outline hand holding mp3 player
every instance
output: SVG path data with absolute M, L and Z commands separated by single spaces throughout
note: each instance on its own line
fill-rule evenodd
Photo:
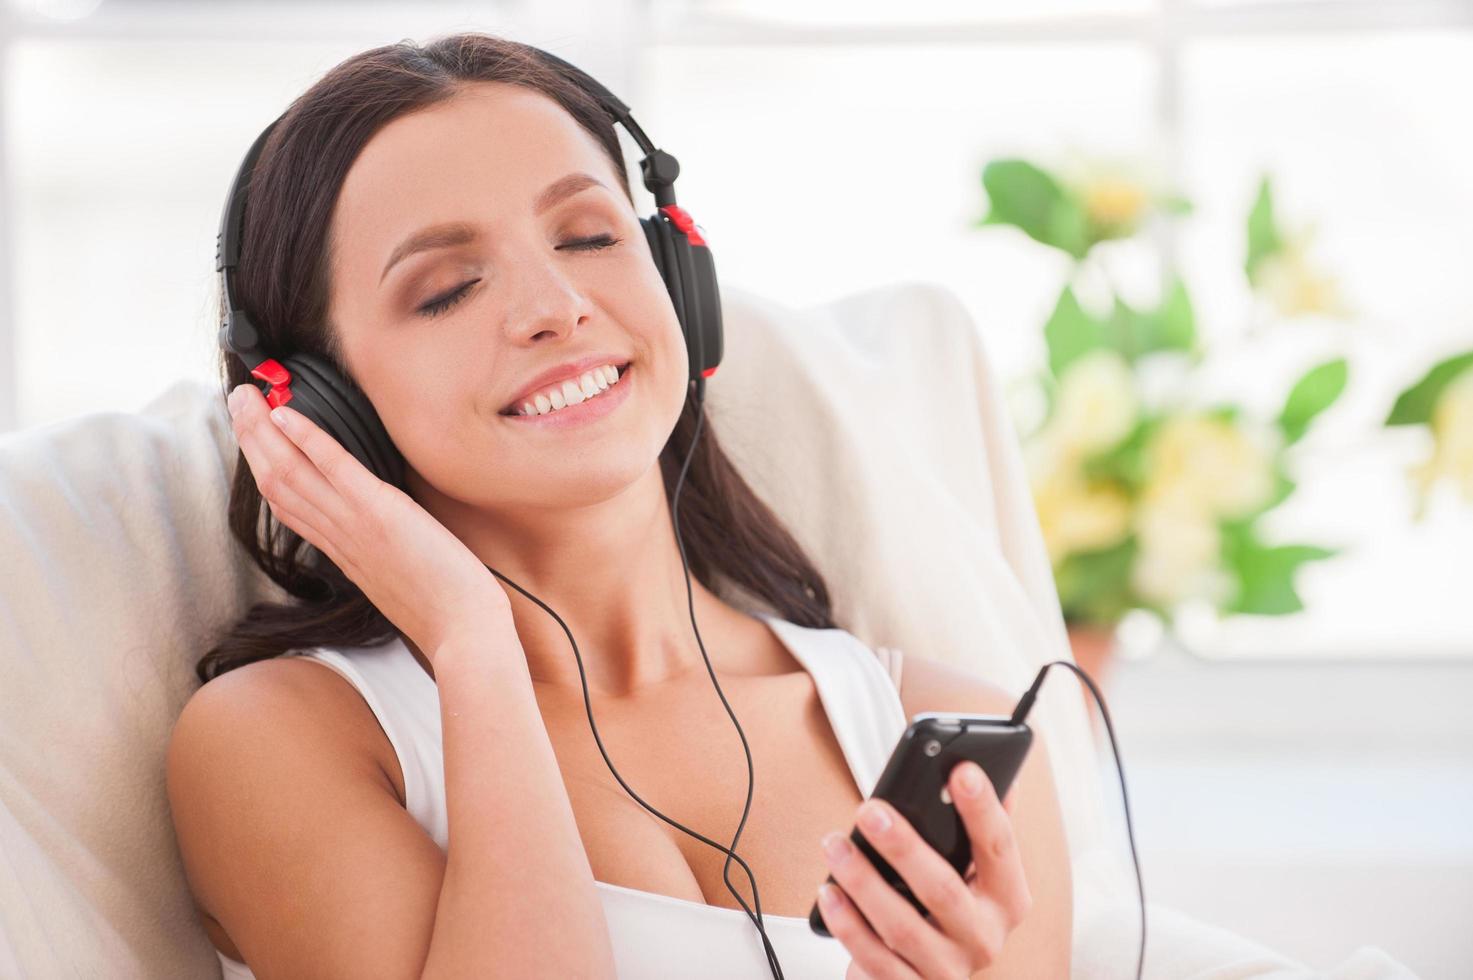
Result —
M 838 937 L 867 972 L 883 976 L 887 958 L 927 976 L 952 976 L 985 968 L 999 953 L 1004 938 L 1022 919 L 1032 903 L 1009 814 L 1002 804 L 1032 742 L 1032 730 L 1003 716 L 929 712 L 916 715 L 899 740 L 870 797 L 860 808 L 860 821 L 850 836 L 847 857 L 828 859 L 831 872 L 810 915 L 810 928 L 819 935 Z M 962 779 L 973 762 L 985 775 L 978 794 L 966 796 Z M 891 818 L 887 828 L 870 830 L 863 816 L 875 807 Z M 832 908 L 823 902 L 828 894 L 840 899 Z

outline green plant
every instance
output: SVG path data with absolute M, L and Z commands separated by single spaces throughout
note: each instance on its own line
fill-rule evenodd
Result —
M 981 176 L 991 207 L 976 226 L 1009 225 L 1074 259 L 1069 277 L 1043 327 L 1048 363 L 1035 378 L 1046 404 L 1044 421 L 1022 438 L 1034 499 L 1066 621 L 1110 626 L 1132 609 L 1148 609 L 1169 622 L 1184 600 L 1207 600 L 1222 614 L 1282 615 L 1303 609 L 1293 578 L 1302 564 L 1334 557 L 1339 549 L 1310 544 L 1270 544 L 1262 537 L 1258 521 L 1296 489 L 1286 470 L 1287 455 L 1316 419 L 1340 397 L 1348 380 L 1348 360 L 1339 356 L 1310 368 L 1290 387 L 1275 418 L 1260 419 L 1236 403 L 1192 405 L 1183 397 L 1155 405 L 1143 396 L 1142 372 L 1160 358 L 1178 375 L 1177 391 L 1188 391 L 1205 358 L 1187 285 L 1173 270 L 1154 308 L 1133 307 L 1112 290 L 1107 310 L 1088 310 L 1076 293 L 1073 280 L 1102 242 L 1135 236 L 1151 219 L 1170 220 L 1193 211 L 1189 200 L 1145 183 L 1119 167 L 1100 167 L 1063 179 L 1024 159 L 989 161 Z M 1332 280 L 1312 270 L 1306 257 L 1309 232 L 1285 233 L 1273 215 L 1271 182 L 1264 176 L 1246 222 L 1248 242 L 1244 268 L 1250 288 L 1285 316 L 1347 313 Z
M 1384 424 L 1388 426 L 1426 425 L 1434 440 L 1434 451 L 1427 460 L 1411 469 L 1409 475 L 1415 484 L 1417 499 L 1414 517 L 1419 521 L 1424 519 L 1434 486 L 1444 480 L 1460 484 L 1463 501 L 1473 505 L 1473 350 L 1437 362 L 1413 385 L 1399 394 Z

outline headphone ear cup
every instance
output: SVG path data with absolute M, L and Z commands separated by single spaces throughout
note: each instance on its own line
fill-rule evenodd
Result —
M 691 380 L 704 376 L 719 366 L 722 354 L 722 320 L 714 264 L 709 247 L 704 244 L 694 244 L 684 231 L 672 226 L 667 229 L 674 268 L 678 270 L 677 280 L 681 289 L 681 306 L 686 316 L 688 345 L 691 355 Z
M 372 469 L 372 458 L 358 436 L 350 429 L 322 391 L 323 386 L 312 369 L 304 365 L 297 354 L 281 361 L 291 376 L 289 388 L 292 396 L 287 405 L 305 416 L 337 441 L 366 467 Z
M 402 482 L 403 459 L 388 434 L 378 414 L 365 394 L 330 362 L 318 355 L 304 353 L 299 356 L 316 372 L 317 379 L 333 397 L 333 406 L 377 464 L 373 470 L 380 478 L 399 487 Z
M 710 248 L 704 245 L 696 246 L 687 243 L 685 249 L 692 273 L 688 279 L 682 275 L 682 282 L 687 283 L 687 306 L 692 312 L 700 340 L 701 361 L 697 366 L 703 375 L 715 370 L 720 365 L 724 351 L 724 328 L 718 281 Z
M 348 384 L 331 364 L 313 354 L 302 352 L 288 357 L 283 363 L 293 379 L 290 386 L 294 402 L 301 397 L 302 406 L 294 405 L 339 442 L 367 469 L 381 480 L 402 489 L 403 473 L 402 456 L 389 438 L 376 412 L 365 396 Z
M 689 378 L 693 381 L 708 374 L 720 365 L 723 354 L 723 325 L 718 282 L 709 245 L 695 245 L 671 222 L 657 215 L 650 219 L 641 219 L 657 266 L 666 284 L 683 330 L 689 355 Z
M 658 214 L 652 218 L 640 219 L 645 230 L 656 265 L 665 283 L 685 339 L 688 355 L 688 377 L 693 380 L 698 376 L 698 338 L 694 336 L 692 321 L 687 311 L 686 294 L 673 240 L 674 233 L 662 216 Z

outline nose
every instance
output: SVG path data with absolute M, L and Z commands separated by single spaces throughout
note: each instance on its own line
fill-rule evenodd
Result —
M 569 269 L 560 265 L 557 258 L 543 254 L 526 258 L 511 270 L 512 296 L 508 297 L 506 328 L 514 341 L 537 339 L 547 342 L 541 335 L 548 333 L 554 336 L 565 334 L 588 319 L 592 311 L 592 303 Z M 554 253 L 561 257 L 567 253 Z

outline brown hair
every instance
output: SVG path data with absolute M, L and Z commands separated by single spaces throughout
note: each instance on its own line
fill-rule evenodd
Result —
M 303 351 L 327 358 L 351 383 L 327 310 L 328 228 L 338 194 L 350 166 L 374 133 L 397 116 L 450 99 L 465 82 L 498 81 L 524 86 L 553 98 L 602 144 L 632 205 L 628 176 L 613 121 L 591 94 L 524 44 L 469 31 L 439 38 L 423 46 L 406 40 L 365 51 L 338 64 L 293 102 L 264 145 L 250 182 L 236 283 L 236 299 L 251 313 L 264 349 L 278 358 Z M 326 556 L 275 517 L 259 491 L 244 455 L 239 453 L 230 491 L 228 521 L 232 534 L 259 568 L 297 601 L 255 603 L 195 665 L 201 683 L 247 663 L 314 646 L 376 646 L 394 639 L 398 630 Z M 719 596 L 715 575 L 768 603 L 778 616 L 807 627 L 833 628 L 831 602 L 822 576 L 775 514 L 753 492 L 724 453 L 707 417 L 682 489 L 678 520 L 691 575 Z M 672 494 L 695 429 L 697 404 L 689 398 L 659 458 L 667 496 Z M 222 396 L 252 378 L 244 365 L 221 348 Z

